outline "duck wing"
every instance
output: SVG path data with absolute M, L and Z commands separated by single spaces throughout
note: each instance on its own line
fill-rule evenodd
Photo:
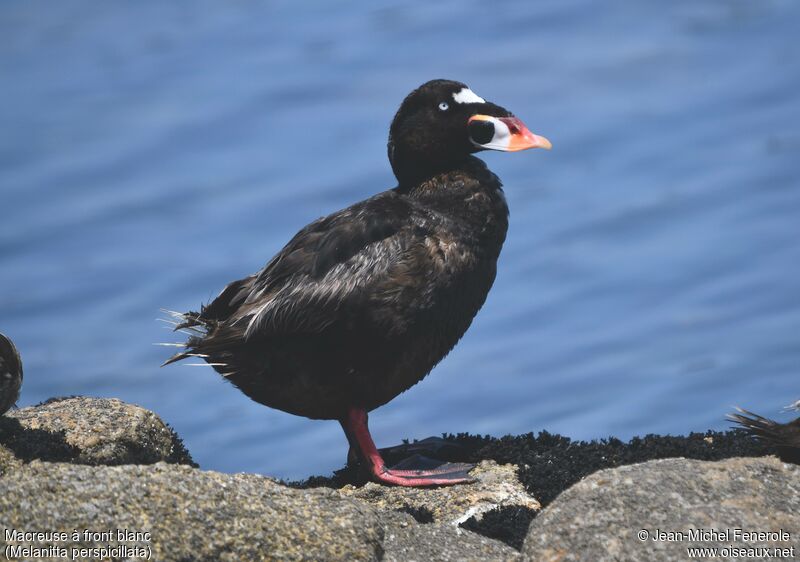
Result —
M 380 304 L 398 297 L 403 291 L 419 289 L 419 285 L 428 281 L 432 262 L 424 242 L 432 235 L 432 218 L 406 198 L 392 191 L 388 191 L 316 221 L 305 227 L 258 273 L 229 284 L 216 299 L 203 308 L 200 313 L 187 313 L 180 327 L 200 328 L 203 333 L 189 339 L 187 352 L 177 354 L 167 362 L 173 362 L 193 354 L 213 355 L 255 337 L 321 332 L 343 317 L 369 306 L 373 316 L 380 315 Z

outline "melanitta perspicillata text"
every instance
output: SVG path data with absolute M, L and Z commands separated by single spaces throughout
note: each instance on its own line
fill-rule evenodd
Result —
M 800 418 L 786 423 L 780 423 L 737 407 L 738 413 L 728 415 L 728 419 L 740 425 L 745 431 L 774 448 L 783 461 L 800 465 Z M 800 400 L 786 408 L 800 410 Z
M 177 314 L 177 329 L 193 331 L 183 350 L 164 363 L 199 356 L 252 399 L 267 406 L 310 418 L 339 420 L 351 445 L 349 460 L 359 459 L 377 482 L 408 486 L 446 485 L 467 482 L 470 465 L 445 464 L 432 469 L 428 459 L 404 462 L 392 469 L 386 467 L 368 431 L 367 414 L 420 381 L 458 343 L 484 302 L 496 275 L 496 264 L 508 227 L 508 210 L 499 179 L 473 153 L 483 150 L 515 151 L 551 147 L 549 140 L 534 134 L 510 112 L 478 96 L 463 83 L 433 79 L 407 95 L 391 123 L 387 153 L 399 185 L 307 225 L 259 272 L 228 285 L 217 298 L 197 312 Z
M 16 348 L 9 338 L 0 333 L 0 414 L 5 413 L 9 408 L 15 404 L 18 398 L 23 378 L 23 372 L 21 358 Z

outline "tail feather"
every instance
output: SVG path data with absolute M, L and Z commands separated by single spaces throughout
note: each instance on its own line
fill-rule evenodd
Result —
M 167 359 L 161 366 L 165 366 L 190 357 L 195 357 L 208 358 L 208 355 L 197 353 L 196 348 L 209 331 L 210 323 L 202 318 L 200 313 L 194 312 L 182 313 L 166 309 L 160 310 L 171 318 L 159 318 L 156 320 L 169 324 L 172 328 L 172 332 L 179 332 L 188 336 L 186 343 L 163 343 L 158 345 L 180 347 L 185 349 L 176 353 Z
M 736 410 L 740 413 L 728 414 L 727 418 L 740 426 L 746 431 L 752 435 L 770 442 L 776 441 L 777 433 L 778 423 L 773 420 L 764 417 L 749 411 L 737 407 Z
M 798 400 L 793 403 L 788 405 L 784 408 L 784 411 L 792 411 L 790 410 L 800 411 L 800 400 Z
M 175 354 L 166 360 L 161 366 L 162 367 L 166 366 L 191 356 L 190 353 L 183 351 L 185 352 L 180 352 Z
M 727 417 L 742 426 L 749 434 L 775 448 L 779 457 L 785 462 L 800 464 L 800 418 L 784 424 L 779 423 L 742 409 L 737 408 L 740 414 L 732 414 Z
M 194 312 L 180 313 L 173 311 L 161 309 L 169 318 L 159 319 L 170 325 L 173 330 L 188 335 L 185 343 L 165 343 L 157 345 L 182 348 L 164 362 L 161 367 L 189 358 L 197 358 L 204 359 L 205 363 L 183 363 L 188 366 L 211 366 L 224 377 L 229 377 L 237 372 L 236 365 L 226 362 L 231 357 L 226 351 L 230 343 L 229 338 L 220 338 L 218 332 L 218 320 L 204 317 L 204 307 L 200 313 Z

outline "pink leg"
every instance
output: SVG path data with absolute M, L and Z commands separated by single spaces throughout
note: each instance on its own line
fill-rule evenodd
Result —
M 345 417 L 340 421 L 351 445 L 351 449 L 356 449 L 360 454 L 361 459 L 365 462 L 374 480 L 381 483 L 415 487 L 432 486 L 439 486 L 469 483 L 475 481 L 467 475 L 473 465 L 458 463 L 445 463 L 434 469 L 393 469 L 387 468 L 369 433 L 367 412 L 360 408 L 351 408 Z

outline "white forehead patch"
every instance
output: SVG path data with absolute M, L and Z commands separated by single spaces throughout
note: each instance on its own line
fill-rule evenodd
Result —
M 456 102 L 461 104 L 476 103 L 486 103 L 484 99 L 474 93 L 473 91 L 466 87 L 463 87 L 459 92 L 453 93 L 453 98 Z

